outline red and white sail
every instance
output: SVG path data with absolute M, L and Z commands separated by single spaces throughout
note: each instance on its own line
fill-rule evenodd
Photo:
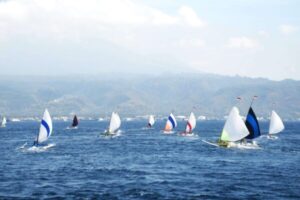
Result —
M 193 130 L 196 126 L 196 118 L 193 112 L 192 111 L 187 122 L 186 127 L 186 133 L 192 133 Z

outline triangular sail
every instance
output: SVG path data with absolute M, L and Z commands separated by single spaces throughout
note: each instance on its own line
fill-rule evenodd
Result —
M 177 123 L 175 118 L 173 114 L 171 113 L 169 116 L 165 126 L 165 129 L 163 130 L 167 131 L 171 131 L 173 128 L 177 127 Z
M 77 127 L 79 123 L 77 116 L 75 115 L 73 119 L 72 126 L 73 127 Z
M 284 128 L 285 128 L 283 123 L 281 119 L 278 114 L 274 111 L 272 111 L 270 120 L 269 133 L 270 134 L 276 134 L 284 130 Z
M 7 121 L 5 117 L 3 117 L 1 124 L 2 127 L 6 126 Z
M 196 126 L 196 118 L 193 112 L 192 111 L 187 122 L 186 127 L 186 133 L 192 133 L 193 130 Z
M 41 143 L 47 140 L 50 136 L 52 132 L 52 128 L 53 129 L 51 117 L 47 109 L 46 109 L 43 116 L 40 127 L 39 133 L 37 137 L 37 143 Z
M 233 142 L 241 140 L 249 134 L 249 132 L 244 122 L 239 114 L 239 111 L 237 107 L 233 107 L 226 121 L 220 138 L 222 141 L 226 141 Z
M 114 112 L 113 112 L 111 116 L 111 118 L 109 128 L 109 133 L 113 133 L 115 132 L 120 128 L 121 124 L 121 120 L 118 114 Z
M 154 117 L 155 116 L 151 115 L 149 117 L 148 123 L 148 127 L 152 127 L 154 125 L 155 121 Z
M 250 107 L 247 115 L 245 123 L 247 127 L 248 131 L 249 129 L 249 135 L 245 138 L 248 139 L 253 139 L 260 136 L 261 135 L 260 128 L 257 118 L 252 108 L 253 107 Z

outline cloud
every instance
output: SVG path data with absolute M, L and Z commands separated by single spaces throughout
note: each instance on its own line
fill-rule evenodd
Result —
M 60 0 L 62 1 L 54 0 L 11 0 L 9 1 L 0 2 L 0 18 L 1 22 L 5 21 L 14 22 L 18 19 L 32 23 L 36 23 L 39 21 L 43 21 L 43 23 L 53 23 L 61 21 L 70 22 L 70 20 L 72 24 L 81 22 L 90 23 L 96 22 L 100 25 L 182 25 L 186 25 L 192 27 L 203 27 L 204 23 L 197 15 L 193 9 L 187 6 L 183 6 L 179 8 L 177 15 L 172 16 L 158 9 L 130 0 L 91 0 L 87 1 L 83 0 Z
M 61 42 L 68 41 L 79 43 L 86 39 L 105 40 L 123 46 L 131 48 L 133 45 L 137 45 L 139 39 L 143 44 L 149 35 L 146 30 L 155 31 L 162 38 L 169 33 L 163 31 L 163 27 L 173 27 L 177 32 L 201 28 L 205 26 L 205 22 L 199 18 L 196 12 L 191 8 L 187 6 L 178 7 L 174 14 L 170 14 L 160 9 L 149 6 L 139 1 L 127 0 L 91 0 L 87 1 L 83 0 L 11 0 L 7 1 L 0 1 L 0 42 L 14 41 L 16 37 L 20 37 L 23 41 L 26 40 L 46 39 L 48 41 L 57 41 Z
M 177 42 L 176 45 L 177 46 L 185 48 L 196 47 L 204 47 L 206 43 L 204 40 L 200 39 L 192 38 L 194 39 L 182 39 Z
M 279 27 L 280 32 L 285 35 L 289 35 L 297 31 L 298 29 L 298 27 L 292 25 L 286 24 L 282 25 Z
M 258 35 L 262 37 L 269 37 L 269 33 L 263 30 L 259 30 L 261 31 L 258 31 Z
M 157 10 L 152 10 L 152 14 L 151 19 L 152 24 L 157 25 L 173 25 L 178 24 L 179 21 L 177 17 L 171 16 L 166 14 L 161 11 Z
M 190 7 L 186 6 L 181 6 L 179 10 L 179 13 L 185 23 L 193 27 L 203 27 L 207 24 L 202 20 L 200 19 L 194 10 Z
M 254 39 L 247 37 L 244 36 L 240 37 L 234 37 L 230 38 L 228 42 L 227 47 L 232 48 L 237 48 L 248 49 L 257 48 L 259 45 L 258 41 L 257 41 Z

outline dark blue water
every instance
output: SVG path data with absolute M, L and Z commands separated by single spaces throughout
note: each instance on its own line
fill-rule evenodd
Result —
M 64 130 L 70 124 L 66 122 L 54 122 L 54 133 L 47 143 L 56 143 L 54 147 L 43 152 L 35 153 L 19 149 L 25 142 L 32 143 L 39 127 L 39 122 L 27 122 L 11 123 L 5 128 L 0 130 L 1 143 L 0 148 L 0 199 L 17 198 L 34 198 L 104 199 L 300 199 L 300 123 L 286 123 L 286 129 L 277 140 L 269 140 L 261 137 L 258 142 L 263 149 L 257 150 L 228 149 L 218 148 L 205 144 L 201 140 L 217 140 L 224 123 L 211 121 L 199 122 L 195 132 L 199 133 L 199 138 L 185 138 L 175 135 L 163 135 L 159 130 L 164 126 L 163 122 L 157 122 L 155 130 L 143 130 L 145 122 L 139 121 L 123 122 L 122 126 L 123 134 L 119 137 L 111 139 L 100 138 L 98 134 L 105 129 L 108 122 L 88 121 L 82 121 L 78 130 Z M 183 130 L 184 122 L 179 122 L 178 130 Z M 265 133 L 268 124 L 262 123 L 262 128 Z

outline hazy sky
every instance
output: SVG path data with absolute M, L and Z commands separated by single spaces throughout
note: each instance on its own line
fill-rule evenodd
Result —
M 104 72 L 141 73 L 190 72 L 197 71 L 228 75 L 237 75 L 255 77 L 265 77 L 278 80 L 286 78 L 300 79 L 300 0 L 213 0 L 206 1 L 198 0 L 4 0 L 0 1 L 0 75 L 11 74 L 49 74 L 53 75 L 68 74 L 100 74 Z

